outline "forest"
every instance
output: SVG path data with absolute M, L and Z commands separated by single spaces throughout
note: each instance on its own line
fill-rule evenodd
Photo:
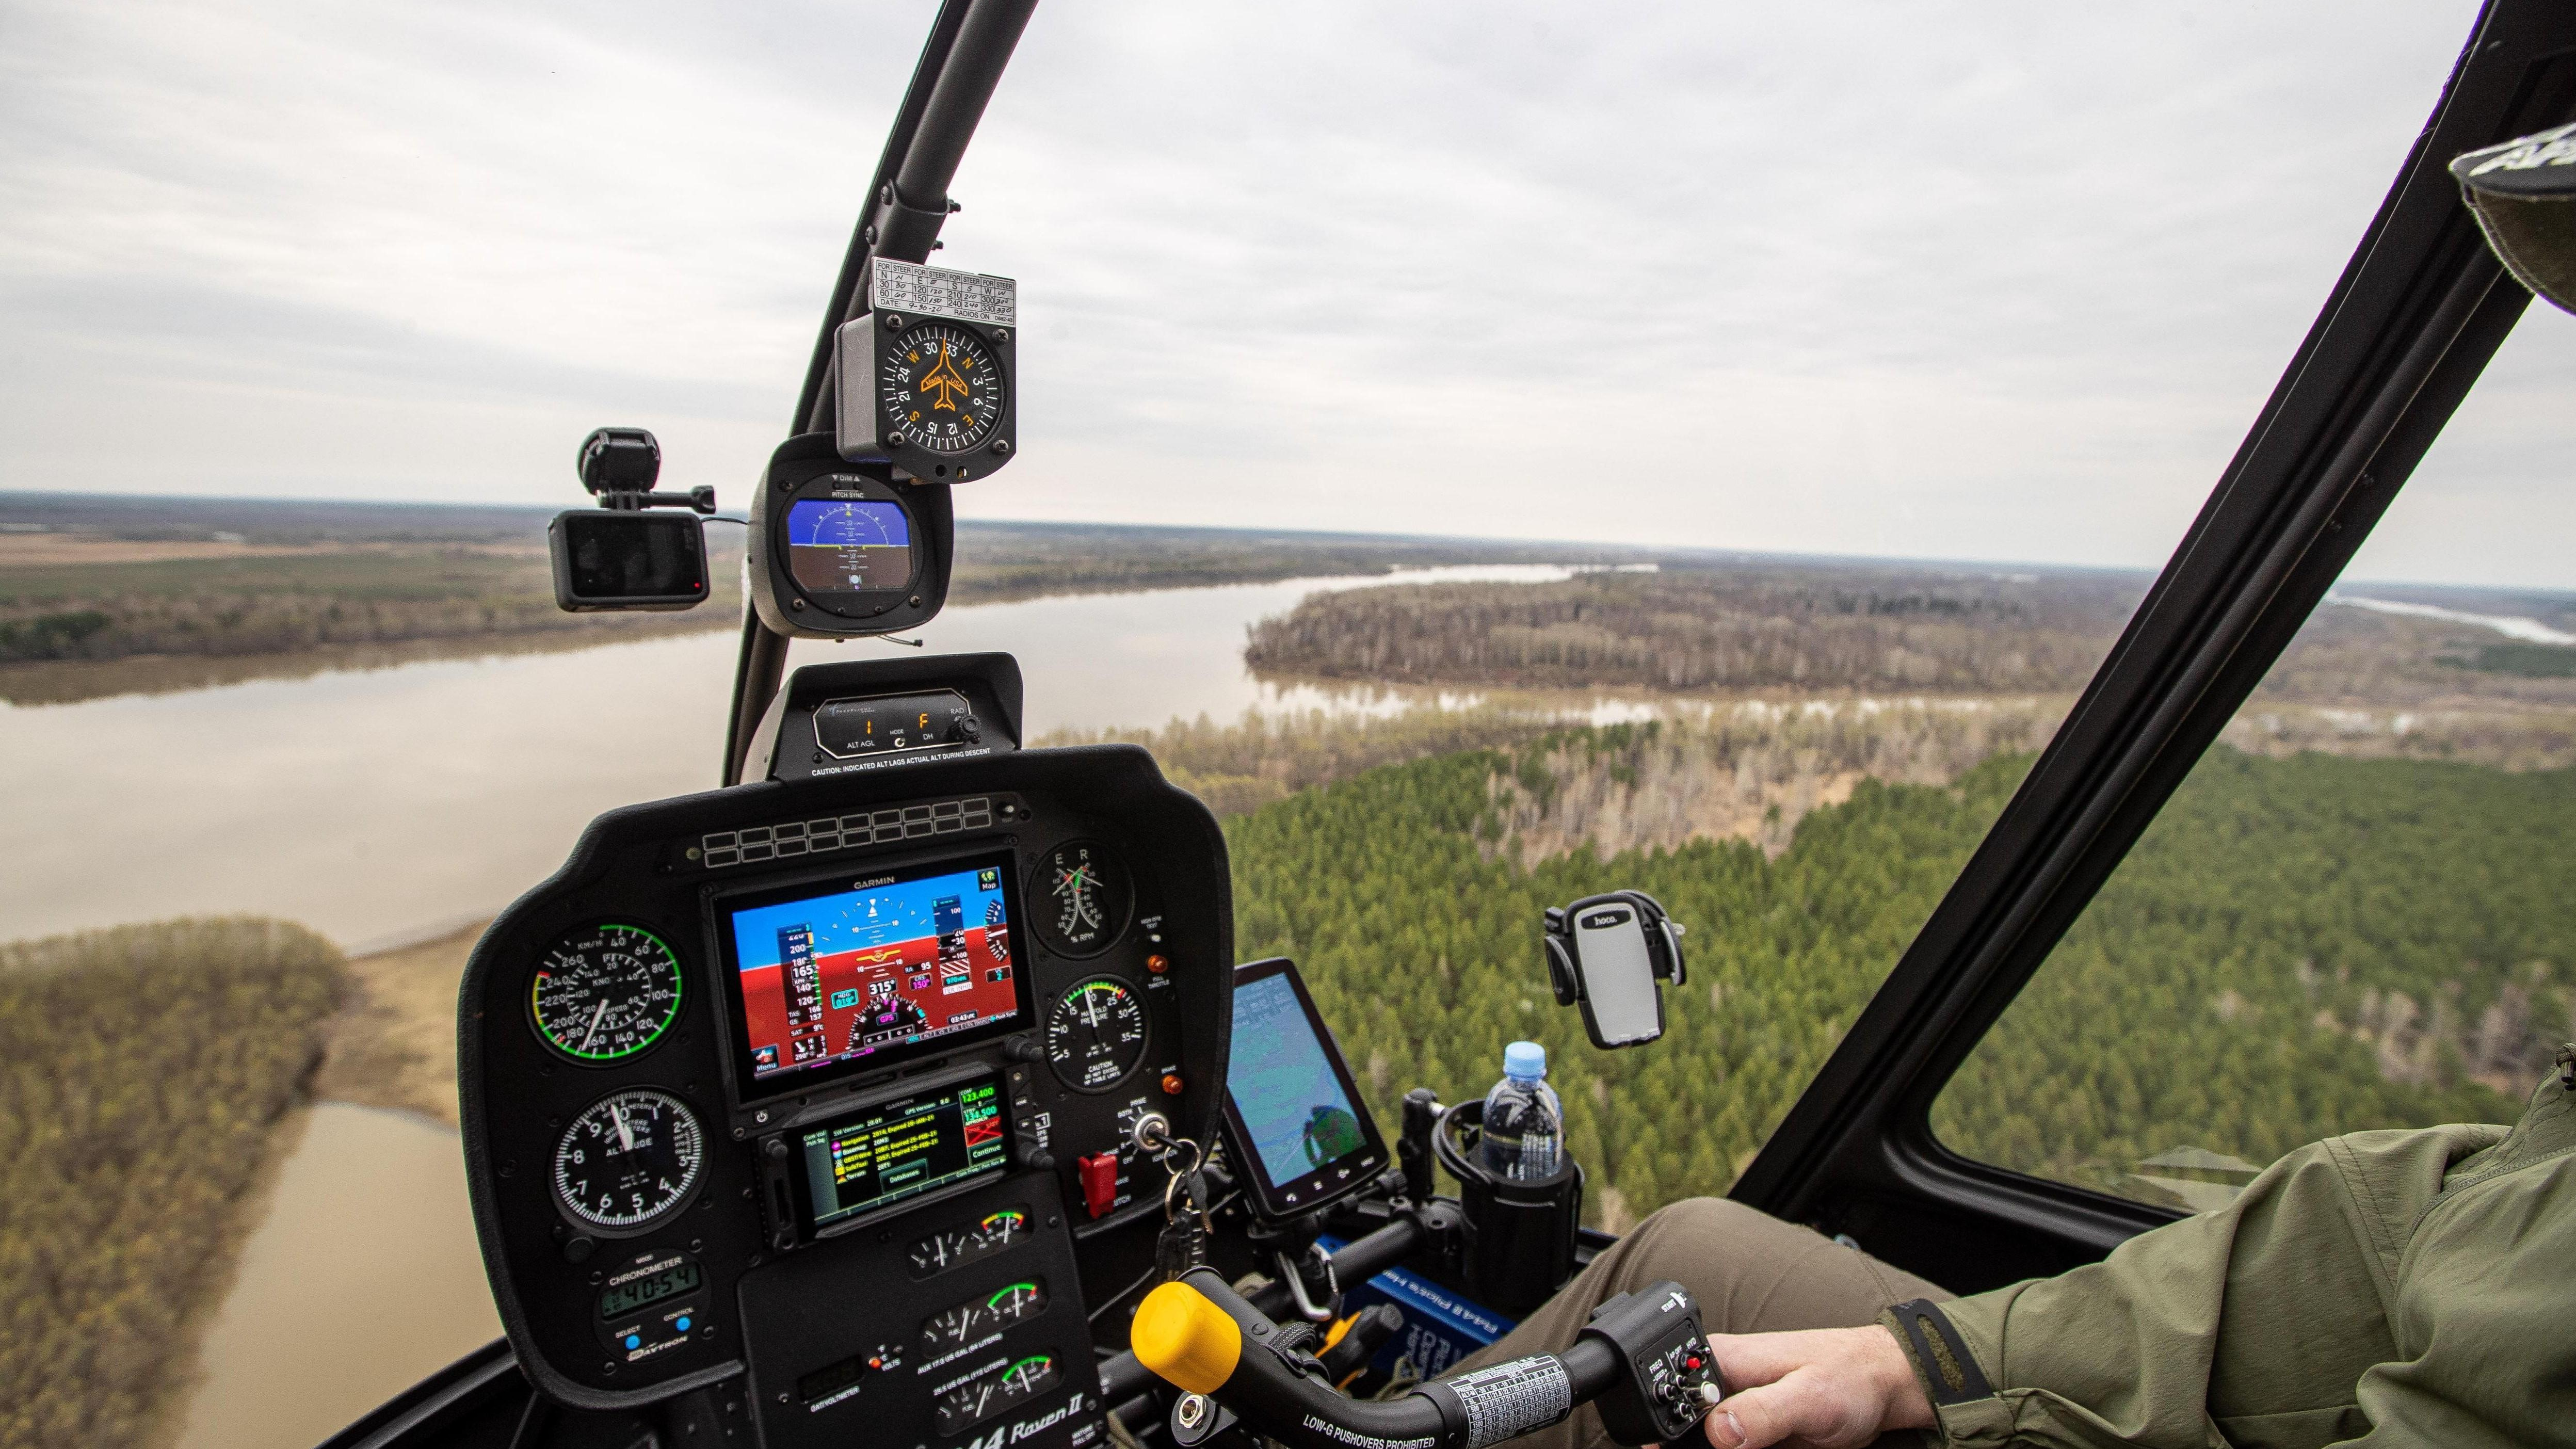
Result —
M 339 951 L 303 927 L 251 918 L 143 924 L 0 946 L 0 1243 L 0 1443 L 15 1445 L 124 1445 L 148 1441 L 186 1374 L 196 1325 L 228 1280 L 246 1192 L 269 1159 L 278 1120 L 296 1103 L 322 1049 L 322 1027 L 343 992 Z
M 68 495 L 0 494 L 0 665 L 38 661 L 102 661 L 149 655 L 216 657 L 291 653 L 335 646 L 565 633 L 593 640 L 625 634 L 738 626 L 742 528 L 718 522 L 706 526 L 712 588 L 707 603 L 682 613 L 566 614 L 556 606 L 545 542 L 550 509 L 483 506 L 308 504 L 263 500 L 82 498 Z M 1064 593 L 1183 587 L 1335 575 L 1371 575 L 1442 564 L 1539 562 L 1573 557 L 1566 548 L 1455 540 L 1265 531 L 969 522 L 960 523 L 950 602 L 967 605 Z M 1628 552 L 1590 549 L 1584 558 Z
M 1298 958 L 1383 1121 L 1414 1084 L 1460 1101 L 1491 1083 L 1503 1043 L 1522 1036 L 1548 1044 L 1574 1150 L 1593 1171 L 1592 1220 L 1615 1231 L 1671 1199 L 1728 1188 L 1901 952 L 2027 767 L 2028 754 L 1998 754 L 1943 785 L 1857 780 L 1843 800 L 1808 809 L 1775 856 L 1754 838 L 1708 839 L 1603 854 L 1591 843 L 1528 861 L 1511 847 L 1515 808 L 1589 782 L 1616 785 L 1667 745 L 1654 727 L 1608 727 L 1384 767 L 1232 819 L 1240 954 Z M 1961 1153 L 2170 1206 L 2188 1204 L 2145 1159 L 2182 1148 L 2259 1165 L 2301 1141 L 2357 1128 L 2505 1118 L 2576 1023 L 2576 905 L 2560 887 L 2576 771 L 2517 774 L 2422 761 L 2250 757 L 2222 748 L 2204 765 L 1940 1101 L 1935 1130 Z M 1547 994 L 1536 943 L 1542 908 L 1614 886 L 1647 889 L 1691 927 L 1692 981 L 1668 997 L 1671 1032 L 1649 1049 L 1602 1054 Z
M 1460 583 L 1315 595 L 1253 629 L 1244 657 L 1257 671 L 1280 676 L 1499 688 L 1628 688 L 1666 692 L 2072 694 L 2089 681 L 2145 593 L 2143 575 L 2075 570 L 2004 572 L 1835 561 L 1690 559 L 1649 572 L 1601 570 L 1549 585 Z M 2576 706 L 2576 649 L 2547 644 L 2497 644 L 2494 631 L 2463 619 L 2350 606 L 2320 608 L 2267 677 L 2260 699 L 2412 707 L 2460 696 L 2521 705 Z M 2391 586 L 2377 591 L 2406 599 L 2441 598 L 2565 621 L 2566 595 L 2507 595 Z
M 1288 613 L 1255 626 L 1244 656 L 1255 669 L 1282 674 L 1395 682 L 1558 688 L 1622 685 L 1662 690 L 1815 689 L 2061 692 L 2082 687 L 2146 589 L 2143 575 L 2065 571 L 2003 574 L 1917 566 L 1748 559 L 1639 572 L 1599 570 L 1553 585 L 1459 584 L 1310 596 Z
M 1138 737 L 1224 814 L 1237 885 L 1238 955 L 1298 958 L 1383 1121 L 1415 1084 L 1461 1102 L 1489 1086 L 1507 1040 L 1547 1043 L 1596 1225 L 1619 1231 L 1674 1198 L 1726 1191 L 1831 1051 L 2018 783 L 2059 706 L 1853 700 L 1740 708 L 1635 725 L 1572 727 L 1503 709 L 1177 724 Z M 2206 1207 L 2286 1148 L 2339 1130 L 2503 1118 L 2576 1024 L 2576 899 L 2562 888 L 2576 768 L 2505 770 L 2441 760 L 2252 754 L 2220 746 L 2203 763 L 1935 1106 L 1939 1139 L 1975 1158 L 2171 1207 Z M 0 947 L 0 1278 L 21 1287 L 0 1310 L 0 1441 L 135 1442 L 165 1410 L 197 1320 L 219 1296 L 238 1224 L 282 1114 L 313 1091 L 441 1113 L 453 1103 L 441 1048 L 459 937 L 350 966 L 320 937 L 273 921 L 184 921 Z M 1645 1050 L 1598 1053 L 1547 993 L 1537 947 L 1542 909 L 1614 886 L 1650 890 L 1690 927 L 1691 981 L 1668 994 L 1669 1036 Z

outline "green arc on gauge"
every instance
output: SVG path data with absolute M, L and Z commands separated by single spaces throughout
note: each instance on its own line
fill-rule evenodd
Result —
M 685 978 L 676 951 L 652 930 L 625 923 L 603 923 L 559 938 L 533 974 L 529 994 L 531 1020 L 542 1039 L 572 1060 L 590 1064 L 612 1063 L 636 1055 L 657 1043 L 678 1018 L 685 994 Z M 612 954 L 628 957 L 636 964 L 622 971 L 608 959 Z M 666 984 L 667 996 L 656 1013 L 653 992 Z
M 987 1300 L 988 1309 L 994 1308 L 1007 1296 L 1017 1292 L 1027 1292 L 1034 1296 L 1038 1291 L 1037 1285 L 1032 1281 L 1024 1281 L 1007 1285 L 990 1295 Z

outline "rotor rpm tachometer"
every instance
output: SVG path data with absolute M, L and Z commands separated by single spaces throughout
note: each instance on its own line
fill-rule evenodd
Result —
M 532 1025 L 550 1046 L 572 1060 L 589 1065 L 606 1065 L 631 1058 L 655 1045 L 677 1019 L 683 998 L 683 974 L 678 955 L 657 934 L 635 925 L 608 923 L 571 933 L 556 941 L 534 972 L 529 996 Z
M 1146 1013 L 1135 989 L 1119 977 L 1103 976 L 1081 982 L 1059 997 L 1047 1019 L 1045 1048 L 1050 1066 L 1067 1086 L 1083 1092 L 1105 1091 L 1127 1078 L 1144 1058 L 1147 1036 Z
M 1042 858 L 1029 892 L 1034 902 L 1038 935 L 1060 956 L 1079 958 L 1097 955 L 1114 943 L 1126 928 L 1134 896 L 1125 863 L 1102 843 L 1078 839 L 1058 846 Z
M 615 1233 L 640 1231 L 679 1209 L 699 1183 L 704 1167 L 704 1139 L 698 1120 L 678 1098 L 652 1089 L 629 1089 L 600 1099 L 575 1118 L 560 1138 L 552 1166 L 553 1185 L 559 1204 L 575 1219 L 591 1227 Z

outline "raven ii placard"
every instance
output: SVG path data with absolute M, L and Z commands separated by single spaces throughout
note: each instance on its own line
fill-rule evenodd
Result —
M 836 362 L 839 382 L 836 445 L 845 461 L 888 463 L 899 478 L 951 484 L 985 476 L 1007 462 L 1016 450 L 1014 368 L 1017 284 L 1011 279 L 933 268 L 878 257 L 871 263 L 870 310 L 837 329 Z

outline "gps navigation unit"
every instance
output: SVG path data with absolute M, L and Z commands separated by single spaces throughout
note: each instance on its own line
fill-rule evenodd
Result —
M 722 939 L 735 1022 L 735 1074 L 744 1100 L 812 1086 L 1009 1030 L 1032 1019 L 1026 974 L 1015 959 L 1016 890 L 1009 854 L 996 852 L 751 893 L 725 900 Z
M 1274 958 L 1235 968 L 1231 1055 L 1223 1120 L 1231 1158 L 1241 1166 L 1240 1180 L 1260 1215 L 1274 1222 L 1294 1219 L 1366 1187 L 1388 1164 L 1388 1153 L 1338 1047 L 1290 960 Z
M 889 1206 L 977 1181 L 1004 1168 L 1008 1154 L 999 1080 L 988 1073 L 946 1087 L 921 1091 L 793 1132 L 794 1163 L 807 1230 L 827 1237 L 833 1228 Z

